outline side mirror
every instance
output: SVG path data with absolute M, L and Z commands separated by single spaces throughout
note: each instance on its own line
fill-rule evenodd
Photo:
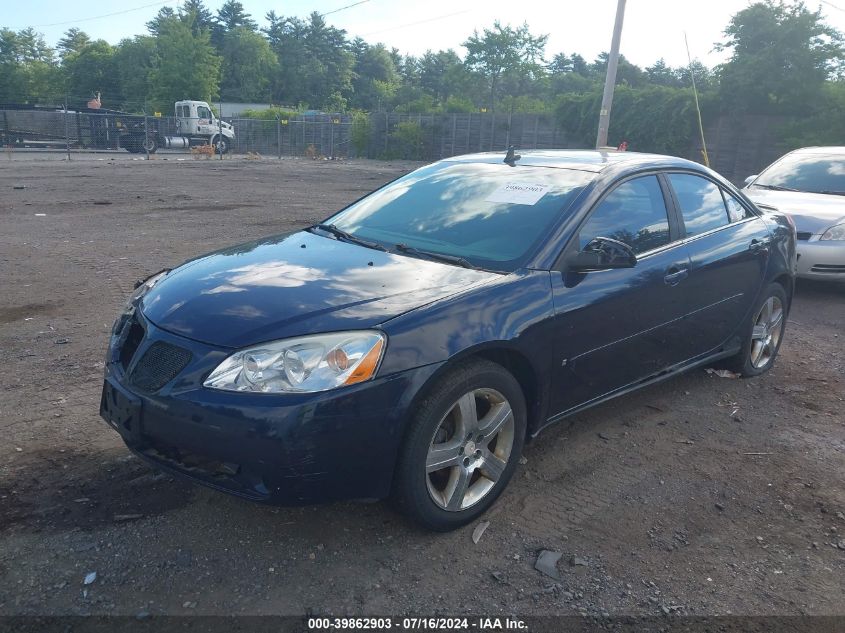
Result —
M 752 175 L 747 177 L 744 181 L 744 186 L 746 186 L 746 187 L 752 183 L 758 176 L 759 175 Z
M 578 272 L 628 268 L 636 267 L 637 259 L 636 254 L 628 244 L 611 238 L 601 237 L 596 237 L 587 244 L 584 250 L 573 254 L 566 261 L 567 269 Z

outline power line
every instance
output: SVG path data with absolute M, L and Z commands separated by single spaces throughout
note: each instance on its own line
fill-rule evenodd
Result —
M 431 22 L 471 12 L 474 9 L 468 9 L 451 13 L 419 21 L 388 28 L 363 34 L 362 37 L 365 37 L 382 33 L 401 29 Z
M 341 7 L 337 9 L 320 14 L 321 17 L 324 17 L 359 5 L 364 4 L 372 0 L 360 0 L 360 1 Z
M 156 6 L 159 6 L 172 3 L 177 0 L 165 0 L 129 9 L 101 15 L 78 19 L 55 23 L 34 25 L 34 28 L 40 28 L 66 25 L 105 18 L 124 14 Z
M 845 9 L 842 8 L 826 0 L 820 0 L 820 2 L 837 10 L 845 13 Z

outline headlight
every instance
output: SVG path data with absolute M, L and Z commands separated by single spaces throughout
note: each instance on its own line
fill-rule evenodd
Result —
M 238 351 L 227 358 L 211 373 L 203 384 L 209 388 L 231 391 L 273 393 L 319 392 L 368 380 L 374 375 L 379 365 L 385 346 L 385 335 L 376 331 L 353 331 L 307 336 L 272 342 Z
M 841 241 L 845 240 L 845 224 L 839 224 L 828 229 L 820 238 L 820 240 L 830 240 Z

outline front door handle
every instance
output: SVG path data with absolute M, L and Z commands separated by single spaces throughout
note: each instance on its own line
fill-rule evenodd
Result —
M 751 242 L 749 246 L 749 250 L 754 253 L 762 251 L 764 252 L 768 250 L 769 240 L 759 240 L 755 238 Z
M 669 268 L 664 278 L 665 284 L 672 286 L 677 285 L 681 281 L 688 276 L 688 269 L 674 266 Z

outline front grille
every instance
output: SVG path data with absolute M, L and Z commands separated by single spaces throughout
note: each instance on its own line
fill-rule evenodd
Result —
M 845 265 L 830 265 L 818 264 L 811 267 L 811 272 L 822 273 L 837 274 L 841 274 L 845 273 Z
M 133 369 L 130 378 L 130 383 L 141 390 L 151 392 L 157 391 L 181 372 L 191 360 L 192 354 L 188 351 L 179 347 L 163 342 L 157 341 L 148 348 Z
M 127 324 L 123 325 L 125 333 L 123 343 L 119 355 L 119 361 L 125 372 L 128 369 L 137 350 L 144 337 L 145 333 L 144 329 L 135 315 L 133 315 Z
M 801 241 L 805 241 L 809 240 L 812 236 L 812 232 L 797 232 L 797 239 Z

